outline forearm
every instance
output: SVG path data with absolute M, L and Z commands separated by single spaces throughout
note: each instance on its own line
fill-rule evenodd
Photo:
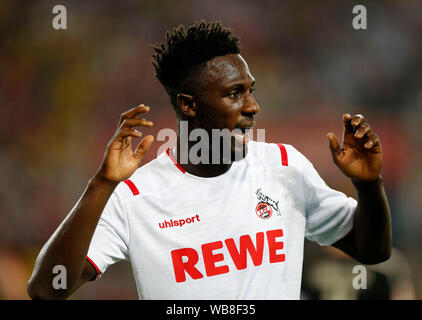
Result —
M 92 178 L 88 184 L 82 196 L 76 205 L 57 229 L 42 249 L 36 261 L 33 273 L 28 284 L 28 291 L 33 298 L 65 298 L 71 294 L 77 285 L 81 276 L 85 263 L 86 257 L 92 237 L 102 212 L 106 204 L 117 184 L 105 181 L 97 178 Z M 67 290 L 55 290 L 51 284 L 55 275 L 52 272 L 55 265 L 63 265 L 66 269 Z
M 369 263 L 378 263 L 386 260 L 390 257 L 392 244 L 391 220 L 390 209 L 383 185 L 381 175 L 378 180 L 370 182 L 364 182 L 352 181 L 357 191 L 358 205 L 354 217 L 354 224 L 355 242 L 356 250 L 361 260 Z

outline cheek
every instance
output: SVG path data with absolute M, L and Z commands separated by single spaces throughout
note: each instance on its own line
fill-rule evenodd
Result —
M 230 100 L 230 101 L 227 100 L 222 102 L 221 103 L 217 109 L 218 115 L 219 120 L 224 123 L 224 128 L 228 128 L 230 129 L 234 128 L 239 120 L 239 119 L 241 112 L 242 106 L 242 102 L 240 101 L 234 101 Z
M 236 114 L 240 113 L 243 105 L 243 101 L 239 99 L 240 100 L 234 100 L 230 98 L 226 97 L 228 98 L 223 98 L 219 101 L 217 109 L 221 112 L 220 113 L 224 114 L 229 117 L 234 116 L 236 116 Z
M 239 100 L 235 101 L 227 97 L 217 98 L 212 95 L 206 97 L 202 97 L 201 101 L 200 101 L 197 114 L 203 128 L 216 128 L 220 129 L 227 128 L 231 130 L 235 127 L 239 120 L 241 114 L 241 110 L 243 105 L 243 101 Z

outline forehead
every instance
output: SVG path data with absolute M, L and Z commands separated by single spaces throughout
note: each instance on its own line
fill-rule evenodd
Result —
M 242 58 L 240 54 L 229 54 L 224 56 L 216 57 L 206 62 L 204 73 L 205 79 L 208 84 L 215 85 L 223 86 L 225 87 L 235 83 L 242 82 L 251 82 L 255 80 L 252 76 L 247 65 L 246 61 Z

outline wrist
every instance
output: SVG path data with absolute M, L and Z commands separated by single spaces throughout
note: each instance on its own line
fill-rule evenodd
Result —
M 351 180 L 353 184 L 357 190 L 377 188 L 382 185 L 383 181 L 383 179 L 381 175 L 379 174 L 377 178 L 372 180 L 364 180 L 354 179 L 352 178 Z
M 95 187 L 101 187 L 109 189 L 113 189 L 117 187 L 117 185 L 121 182 L 117 181 L 113 181 L 96 174 L 96 175 L 92 177 L 89 181 L 89 185 Z

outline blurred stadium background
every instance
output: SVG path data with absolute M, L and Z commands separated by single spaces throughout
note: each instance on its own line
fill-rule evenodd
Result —
M 352 267 L 358 264 L 334 250 L 306 242 L 302 299 L 422 299 L 422 231 L 422 191 L 422 88 L 421 84 L 422 28 L 422 1 L 247 1 L 243 0 L 205 1 L 191 0 L 167 1 L 23 1 L 3 0 L 0 5 L 0 276 L 0 299 L 27 299 L 26 286 L 36 257 L 42 246 L 77 201 L 102 158 L 106 143 L 113 133 L 121 112 L 142 102 L 153 107 L 149 116 L 156 126 L 146 133 L 156 134 L 160 128 L 176 128 L 176 121 L 166 93 L 155 78 L 151 61 L 151 43 L 163 41 L 166 30 L 182 23 L 188 24 L 201 19 L 218 20 L 233 27 L 241 38 L 243 53 L 257 82 L 256 98 L 262 109 L 256 120 L 259 128 L 266 128 L 266 141 L 292 144 L 308 157 L 329 185 L 352 196 L 356 195 L 353 187 L 331 161 L 326 134 L 331 131 L 342 134 L 342 112 L 363 113 L 382 140 L 384 155 L 383 176 L 392 211 L 394 252 L 390 261 L 368 269 L 368 290 L 359 292 L 352 288 Z M 110 268 L 99 281 L 85 285 L 72 299 L 138 299 L 129 263 L 120 263 Z M 357 4 L 364 4 L 368 11 L 368 29 L 357 31 L 352 28 L 352 7 Z M 68 30 L 52 29 L 52 8 L 57 4 L 65 5 L 68 12 Z M 156 142 L 146 161 L 153 159 L 160 144 Z

